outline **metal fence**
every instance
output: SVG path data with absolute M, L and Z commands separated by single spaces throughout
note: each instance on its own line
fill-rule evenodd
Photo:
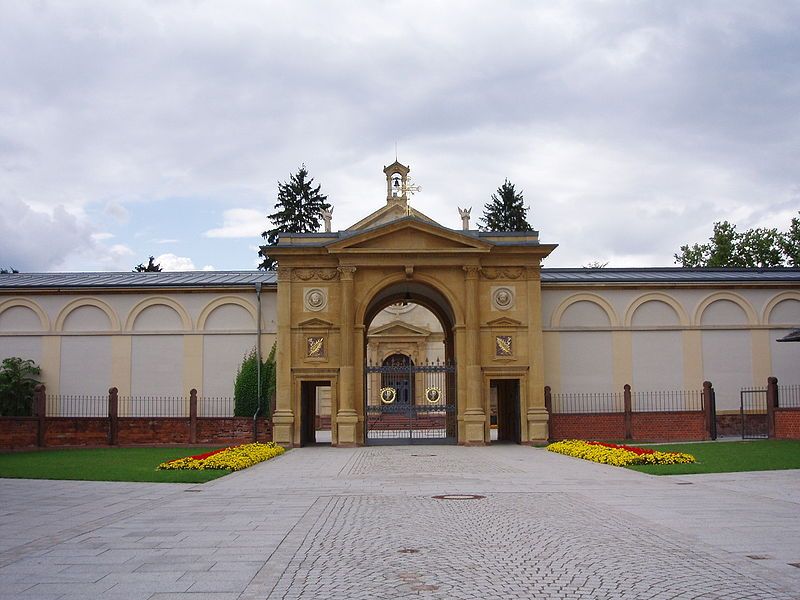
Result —
M 109 403 L 107 395 L 46 395 L 46 416 L 53 417 L 107 418 L 109 415 L 108 409 Z
M 632 412 L 666 412 L 699 411 L 703 410 L 703 403 L 702 390 L 669 390 L 665 391 L 654 391 L 632 392 Z
M 800 385 L 778 385 L 778 406 L 781 408 L 800 408 Z
M 610 392 L 608 393 L 560 393 L 552 394 L 551 406 L 553 414 L 590 414 L 621 413 L 625 412 L 625 392 Z M 643 391 L 631 392 L 631 412 L 666 412 L 699 411 L 703 410 L 703 390 L 665 390 L 663 391 Z
M 624 412 L 624 393 L 612 392 L 610 393 L 560 393 L 552 394 L 552 413 L 557 414 L 615 413 Z
M 234 416 L 234 399 L 231 397 L 198 397 L 197 417 L 217 417 L 221 418 Z M 269 413 L 262 408 L 261 416 Z M 265 398 L 262 403 L 267 403 Z
M 119 396 L 117 414 L 119 418 L 132 417 L 155 418 L 190 418 L 190 398 L 186 396 Z M 46 400 L 46 416 L 51 417 L 109 418 L 109 397 L 105 395 L 47 395 Z M 225 418 L 234 416 L 234 399 L 230 397 L 197 397 L 197 417 L 210 417 Z

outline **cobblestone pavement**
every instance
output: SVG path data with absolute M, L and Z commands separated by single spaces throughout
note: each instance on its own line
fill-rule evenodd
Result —
M 777 598 L 800 598 L 800 556 L 800 478 L 797 471 L 658 478 L 523 447 L 497 446 L 486 448 L 419 446 L 348 449 L 314 448 L 294 450 L 277 459 L 203 485 L 141 484 L 0 480 L 0 599 L 250 600 L 268 598 Z M 482 498 L 462 499 L 468 493 Z

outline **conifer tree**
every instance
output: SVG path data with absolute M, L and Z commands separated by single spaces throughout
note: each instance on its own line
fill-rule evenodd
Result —
M 483 215 L 479 222 L 479 228 L 484 231 L 529 231 L 533 230 L 526 217 L 529 208 L 524 206 L 524 202 L 522 192 L 517 192 L 514 185 L 505 179 L 503 185 L 498 188 L 496 193 L 491 196 L 492 202 L 485 205 Z
M 267 246 L 273 246 L 278 244 L 280 233 L 308 233 L 317 231 L 320 227 L 320 211 L 330 209 L 331 205 L 327 201 L 327 196 L 320 193 L 321 185 L 313 186 L 314 179 L 309 177 L 307 168 L 303 163 L 296 174 L 291 174 L 288 182 L 278 183 L 278 197 L 275 206 L 276 212 L 267 216 L 272 223 L 274 228 L 262 233 L 262 237 L 266 238 Z M 265 254 L 263 250 L 259 250 L 258 254 L 264 259 L 258 269 L 271 270 L 276 269 L 276 261 Z

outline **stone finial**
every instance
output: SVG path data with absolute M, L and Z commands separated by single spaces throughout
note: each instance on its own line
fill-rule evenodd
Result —
M 463 209 L 458 208 L 460 216 L 462 220 L 462 228 L 465 232 L 469 230 L 469 224 L 471 209 L 471 207 Z
M 333 206 L 329 209 L 321 209 L 320 214 L 324 222 L 325 228 L 325 232 L 331 232 L 331 222 L 333 211 Z

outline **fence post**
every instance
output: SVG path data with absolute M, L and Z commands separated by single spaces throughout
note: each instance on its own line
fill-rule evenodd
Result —
M 632 411 L 631 388 L 630 384 L 624 384 L 624 417 L 625 439 L 628 440 L 632 440 Z
M 552 395 L 550 386 L 544 386 L 544 400 L 545 408 L 548 414 L 552 414 Z
M 703 382 L 702 398 L 704 413 L 705 428 L 711 440 L 717 440 L 716 424 L 715 395 L 713 388 L 712 383 L 708 381 Z
M 113 446 L 118 445 L 118 388 L 114 387 L 111 387 L 108 392 L 108 404 L 109 426 L 109 444 Z
M 197 435 L 197 390 L 193 388 L 190 391 L 189 405 L 190 427 L 190 437 L 189 441 L 192 445 L 196 443 Z
M 35 417 L 37 417 L 37 447 L 45 447 L 45 429 L 46 425 L 45 421 L 46 413 L 46 386 L 43 384 L 37 384 L 34 389 L 34 404 L 33 408 Z
M 768 438 L 775 438 L 775 411 L 774 409 L 778 407 L 778 379 L 773 376 L 768 378 L 766 403 L 767 419 L 767 424 Z

